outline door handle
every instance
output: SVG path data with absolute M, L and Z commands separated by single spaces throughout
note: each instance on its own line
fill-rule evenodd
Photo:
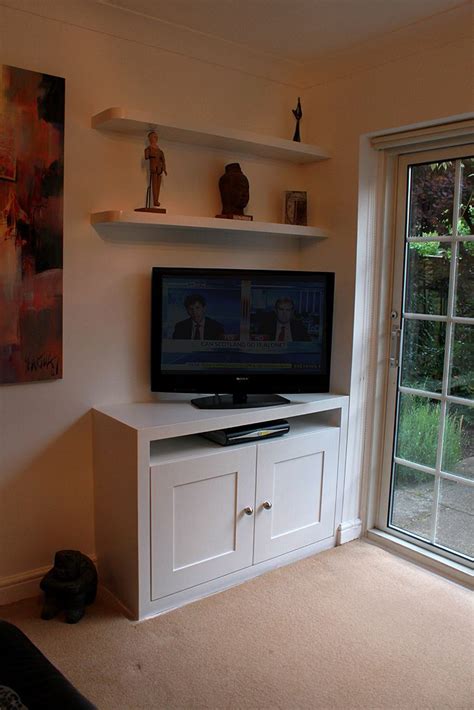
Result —
M 397 326 L 391 328 L 390 349 L 390 367 L 395 368 L 399 367 L 400 349 L 400 342 L 401 330 Z

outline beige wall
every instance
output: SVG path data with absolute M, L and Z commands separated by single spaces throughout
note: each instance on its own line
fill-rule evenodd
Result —
M 418 36 L 412 28 L 398 37 L 401 50 L 394 45 L 394 37 L 389 37 L 385 47 L 379 39 L 377 44 L 379 61 L 369 52 L 364 56 L 360 48 L 354 50 L 347 65 L 336 62 L 326 67 L 333 80 L 320 82 L 305 93 L 306 114 L 314 117 L 309 140 L 318 140 L 331 151 L 333 159 L 313 169 L 313 193 L 318 195 L 318 220 L 328 226 L 332 239 L 318 246 L 318 251 L 308 247 L 308 257 L 318 267 L 336 271 L 336 322 L 338 326 L 334 335 L 332 360 L 333 386 L 348 391 L 360 385 L 368 373 L 359 370 L 353 379 L 347 367 L 347 348 L 352 339 L 354 304 L 354 288 L 363 293 L 367 279 L 364 267 L 370 257 L 361 248 L 362 259 L 356 270 L 357 238 L 364 242 L 364 234 L 357 235 L 357 210 L 359 197 L 363 203 L 369 198 L 359 194 L 360 157 L 367 161 L 367 154 L 359 156 L 360 135 L 460 116 L 474 111 L 474 80 L 472 4 L 466 4 L 449 13 L 420 24 Z M 344 521 L 356 520 L 360 514 L 360 462 L 357 456 L 361 436 L 359 424 L 362 403 L 358 402 L 351 412 L 349 426 L 349 449 L 343 517 Z M 358 342 L 356 352 L 371 345 Z M 411 35 L 414 43 L 407 42 Z
M 66 77 L 64 277 L 64 379 L 54 382 L 1 387 L 0 579 L 49 564 L 56 549 L 69 547 L 94 552 L 90 408 L 98 404 L 149 399 L 149 284 L 152 265 L 190 266 L 194 265 L 291 268 L 297 266 L 298 256 L 294 239 L 272 238 L 270 250 L 264 238 L 173 237 L 150 243 L 137 243 L 131 233 L 118 243 L 102 239 L 89 224 L 90 211 L 140 207 L 144 202 L 147 175 L 142 164 L 144 140 L 100 133 L 89 128 L 92 115 L 108 107 L 124 105 L 136 110 L 154 112 L 159 120 L 212 124 L 284 135 L 292 129 L 291 110 L 297 91 L 269 80 L 211 62 L 189 59 L 183 50 L 172 52 L 153 47 L 144 27 L 138 25 L 135 42 L 79 27 L 102 19 L 103 6 L 96 6 L 101 17 L 95 18 L 90 3 L 44 3 L 36 1 L 11 3 L 28 11 L 0 8 L 0 39 L 2 63 Z M 164 143 L 168 166 L 161 197 L 169 213 L 214 216 L 220 209 L 217 181 L 226 163 L 236 160 L 232 154 Z M 257 219 L 280 221 L 281 191 L 302 187 L 296 168 L 255 158 L 241 158 L 241 164 L 251 183 L 251 200 L 247 211 Z M 135 18 L 119 13 L 114 24 L 107 22 L 107 31 L 130 33 Z M 30 13 L 65 10 L 68 4 L 74 26 Z M 87 16 L 77 17 L 79 7 L 88 9 Z
M 472 30 L 472 6 L 466 5 L 449 14 L 449 24 L 445 16 L 427 23 L 437 41 L 430 43 L 426 27 L 420 26 L 420 52 L 413 44 L 403 47 L 409 56 L 395 57 L 391 37 L 387 45 L 390 59 L 384 55 L 380 41 L 378 45 L 380 64 L 351 71 L 351 64 L 346 65 L 343 71 L 339 65 L 327 66 L 329 72 L 332 68 L 335 75 L 331 82 L 322 82 L 305 92 L 305 114 L 312 117 L 308 140 L 321 143 L 330 150 L 333 159 L 312 169 L 312 189 L 318 221 L 329 228 L 332 238 L 318 247 L 317 251 L 310 247 L 307 251 L 315 266 L 337 271 L 336 319 L 339 326 L 335 335 L 333 364 L 333 386 L 348 392 L 350 374 L 346 365 L 347 343 L 351 340 L 354 290 L 359 166 L 359 137 L 364 134 L 430 121 L 474 111 L 474 72 Z M 357 57 L 351 56 L 354 66 L 364 66 L 359 48 Z M 445 36 L 441 31 L 444 22 Z
M 234 48 L 196 46 L 165 34 L 163 28 L 85 0 L 9 0 L 0 7 L 0 40 L 2 63 L 66 77 L 66 106 L 64 270 L 64 378 L 57 382 L 1 387 L 0 393 L 0 581 L 49 564 L 55 550 L 69 546 L 90 553 L 94 551 L 90 413 L 91 406 L 149 398 L 148 371 L 149 276 L 152 265 L 188 266 L 192 265 L 332 269 L 338 273 L 333 389 L 349 391 L 355 265 L 358 149 L 359 133 L 469 110 L 460 71 L 468 61 L 467 45 L 436 49 L 315 87 L 302 93 L 289 78 L 292 68 L 250 55 L 236 57 Z M 303 170 L 254 158 L 239 158 L 252 187 L 248 211 L 258 220 L 280 221 L 282 191 L 308 187 L 310 221 L 331 228 L 332 240 L 299 250 L 296 242 L 282 238 L 244 238 L 237 243 L 230 238 L 169 238 L 150 243 L 136 243 L 131 234 L 116 242 L 101 238 L 88 222 L 91 210 L 133 208 L 143 203 L 146 174 L 141 162 L 144 140 L 101 133 L 90 129 L 90 116 L 112 105 L 156 113 L 158 120 L 208 124 L 291 137 L 293 128 L 291 113 L 297 94 L 303 95 L 303 139 L 332 149 L 333 160 Z M 172 214 L 214 215 L 219 207 L 217 180 L 226 162 L 235 161 L 235 155 L 164 143 L 169 171 L 162 192 L 162 202 Z

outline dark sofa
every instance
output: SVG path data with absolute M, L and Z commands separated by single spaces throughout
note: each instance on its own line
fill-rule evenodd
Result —
M 29 710 L 97 710 L 96 706 L 86 699 L 40 651 L 19 628 L 8 622 L 0 620 L 0 710 L 7 710 L 25 707 Z M 15 692 L 20 698 L 22 705 L 14 704 L 14 693 L 9 693 L 8 688 Z

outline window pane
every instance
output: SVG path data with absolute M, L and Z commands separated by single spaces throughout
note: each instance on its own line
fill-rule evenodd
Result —
M 447 311 L 448 289 L 449 285 L 451 246 L 447 245 L 442 246 L 440 242 L 432 241 L 428 242 L 408 244 L 407 261 L 406 292 L 405 312 L 441 315 L 446 315 Z
M 388 525 L 423 539 L 435 547 L 463 556 L 474 553 L 474 357 L 474 155 L 462 158 L 409 165 L 408 171 L 408 191 L 405 204 L 407 217 L 401 327 L 402 345 L 400 356 L 394 449 Z
M 454 329 L 451 358 L 451 367 L 449 393 L 452 395 L 469 399 L 474 399 L 474 326 L 456 324 Z
M 425 321 L 405 319 L 403 326 L 403 344 L 401 368 L 401 385 L 432 392 L 440 393 L 442 389 L 443 367 L 444 363 L 446 323 L 436 321 Z
M 458 224 L 458 233 L 464 235 L 474 235 L 474 202 L 473 198 L 474 186 L 474 157 L 462 158 L 461 165 L 461 194 L 460 217 Z
M 457 266 L 457 281 L 456 300 L 455 315 L 463 317 L 474 317 L 474 242 L 459 242 L 459 248 Z
M 448 402 L 443 444 L 442 469 L 447 472 L 456 474 L 470 479 L 474 479 L 474 407 L 465 406 L 449 403 Z
M 438 401 L 419 396 L 401 393 L 400 398 L 400 405 L 398 421 L 397 442 L 397 456 L 406 460 L 434 468 L 436 463 L 436 459 L 440 420 L 440 405 Z
M 434 495 L 434 476 L 416 471 L 408 467 L 395 464 L 392 500 L 391 524 L 408 532 L 430 540 L 433 499 Z
M 474 557 L 474 487 L 453 481 L 441 479 L 440 484 L 440 496 L 438 506 L 438 516 L 435 543 L 456 551 L 469 557 Z
M 454 195 L 454 187 L 455 169 L 452 161 L 415 165 L 410 169 L 411 179 L 411 185 L 409 207 L 409 222 L 408 237 L 415 237 L 444 236 L 452 233 L 452 226 Z

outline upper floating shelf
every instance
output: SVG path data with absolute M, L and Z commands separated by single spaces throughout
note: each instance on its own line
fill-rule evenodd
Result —
M 119 227 L 132 227 L 136 229 L 157 230 L 167 229 L 185 231 L 194 231 L 211 233 L 246 234 L 256 234 L 279 235 L 293 237 L 324 239 L 329 236 L 325 230 L 315 227 L 251 221 L 231 220 L 215 218 L 182 216 L 118 210 L 112 210 L 103 212 L 93 213 L 90 218 L 93 226 L 108 225 Z
M 152 116 L 144 113 L 138 112 L 131 113 L 120 107 L 112 107 L 92 116 L 92 128 L 126 133 L 141 134 L 153 129 L 157 131 L 161 139 L 197 145 L 226 150 L 234 152 L 256 155 L 267 158 L 281 160 L 297 164 L 307 164 L 329 158 L 329 154 L 323 149 L 317 146 L 259 134 L 231 129 L 225 131 L 213 128 L 197 128 L 168 124 L 161 124 L 154 120 Z

